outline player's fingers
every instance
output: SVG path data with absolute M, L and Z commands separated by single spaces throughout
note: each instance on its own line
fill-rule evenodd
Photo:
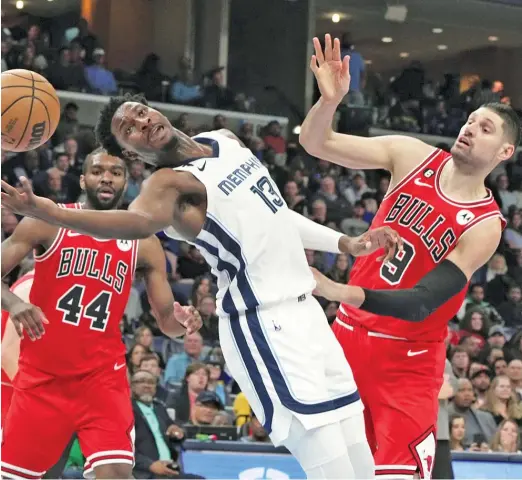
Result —
M 335 61 L 340 61 L 341 59 L 340 41 L 339 40 L 338 38 L 335 38 L 333 44 L 332 59 Z
M 28 179 L 26 177 L 22 176 L 21 176 L 19 180 L 21 184 L 22 188 L 24 192 L 25 193 L 30 196 L 33 195 L 32 186 Z
M 348 76 L 349 74 L 349 69 L 350 57 L 349 55 L 345 55 L 342 60 L 342 64 L 341 73 L 342 77 Z
M 332 60 L 332 54 L 333 50 L 332 45 L 332 40 L 330 34 L 326 34 L 325 37 L 325 48 L 324 57 L 327 62 Z
M 17 318 L 11 318 L 11 320 L 20 339 L 23 339 L 23 329 L 20 323 Z
M 312 55 L 310 63 L 310 68 L 314 74 L 316 73 L 319 67 L 318 66 L 317 59 L 316 55 Z
M 12 186 L 3 180 L 1 180 L 1 186 L 4 191 L 11 195 L 18 195 L 18 192 L 15 187 Z
M 393 258 L 394 258 L 396 251 L 396 244 L 394 243 L 388 242 L 388 243 L 386 247 L 385 263 L 389 261 Z
M 324 61 L 324 57 L 322 48 L 319 39 L 316 37 L 313 38 L 313 43 L 315 51 L 315 55 L 318 63 L 320 67 Z
M 43 325 L 43 321 L 44 317 L 40 309 L 36 309 L 31 312 L 31 316 L 35 325 L 40 336 L 44 334 L 45 333 L 45 329 Z
M 32 341 L 36 340 L 37 336 L 35 331 L 33 329 L 32 320 L 26 311 L 18 316 L 18 318 L 25 331 L 26 331 L 28 336 Z

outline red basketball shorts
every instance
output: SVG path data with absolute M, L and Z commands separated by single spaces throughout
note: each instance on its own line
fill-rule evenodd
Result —
M 9 385 L 2 382 L 1 387 L 1 426 L 3 430 L 7 416 L 10 406 L 14 389 L 12 385 Z
M 11 405 L 3 433 L 1 470 L 2 478 L 21 478 L 34 479 L 39 478 L 58 461 L 74 432 L 77 433 L 82 453 L 86 458 L 84 474 L 92 477 L 94 467 L 111 463 L 124 463 L 133 465 L 134 421 L 126 368 L 115 369 L 110 365 L 81 376 L 69 378 L 51 376 L 32 368 L 23 367 L 13 381 L 15 386 Z
M 411 479 L 416 471 L 421 479 L 430 479 L 435 455 L 436 439 L 435 434 L 438 412 L 438 395 L 442 385 L 445 362 L 445 345 L 441 343 L 409 341 L 393 338 L 372 332 L 350 321 L 340 310 L 333 326 L 333 330 L 353 371 L 355 381 L 365 407 L 365 420 L 367 437 L 375 459 L 377 478 Z

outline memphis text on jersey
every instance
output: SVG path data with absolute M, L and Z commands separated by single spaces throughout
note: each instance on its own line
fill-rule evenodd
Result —
M 70 276 L 83 278 L 85 277 L 100 281 L 112 288 L 118 293 L 122 293 L 129 266 L 122 260 L 117 261 L 116 268 L 112 268 L 115 261 L 110 253 L 100 253 L 99 250 L 91 248 L 68 248 L 63 248 L 60 253 L 60 260 L 56 278 L 62 278 Z M 110 274 L 109 271 L 114 271 L 115 275 Z M 127 242 L 124 240 L 118 240 L 118 242 Z
M 433 214 L 434 208 L 425 201 L 406 193 L 400 193 L 385 218 L 383 223 L 395 223 L 408 229 L 420 238 L 435 263 L 440 262 L 449 251 L 452 245 L 456 243 L 457 237 L 451 225 L 443 214 Z M 442 226 L 443 232 L 435 232 Z
M 230 173 L 218 184 L 218 188 L 222 191 L 228 196 L 236 188 L 240 185 L 252 174 L 252 170 L 257 170 L 263 167 L 262 163 L 254 156 L 251 156 L 248 160 Z

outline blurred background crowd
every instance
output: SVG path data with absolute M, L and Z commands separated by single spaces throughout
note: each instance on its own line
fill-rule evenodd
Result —
M 298 121 L 294 121 L 294 133 L 285 130 L 277 119 L 256 127 L 247 117 L 234 126 L 229 125 L 230 111 L 252 113 L 265 110 L 246 84 L 241 91 L 227 86 L 225 67 L 217 66 L 195 77 L 192 57 L 180 55 L 176 75 L 163 74 L 161 57 L 154 53 L 147 54 L 135 71 L 108 68 L 106 46 L 78 13 L 58 29 L 49 18 L 29 16 L 2 28 L 2 71 L 19 67 L 36 71 L 47 77 L 58 90 L 105 95 L 126 92 L 144 92 L 148 99 L 191 107 L 170 119 L 174 126 L 190 135 L 230 127 L 267 167 L 290 208 L 320 224 L 354 236 L 363 233 L 369 227 L 391 180 L 386 171 L 354 171 L 308 156 L 297 143 Z M 450 441 L 453 451 L 520 452 L 521 445 L 522 408 L 522 153 L 520 149 L 511 160 L 498 167 L 488 178 L 488 184 L 508 221 L 498 252 L 472 279 L 469 293 L 457 316 L 450 320 L 447 339 L 448 388 L 440 398 L 450 400 L 447 410 Z M 151 313 L 140 277 L 136 278 L 126 313 L 121 322 L 122 337 L 128 348 L 128 370 L 134 399 L 153 406 L 159 420 L 172 427 L 168 439 L 147 438 L 151 431 L 138 427 L 141 412 L 135 401 L 137 421 L 137 453 L 136 474 L 145 478 L 152 462 L 177 456 L 171 438 L 196 435 L 190 426 L 211 425 L 237 427 L 230 438 L 251 442 L 270 442 L 226 367 L 219 344 L 214 280 L 209 268 L 195 247 L 158 234 L 164 249 L 169 280 L 176 299 L 182 304 L 196 306 L 204 321 L 200 332 L 175 341 L 162 336 Z M 453 73 L 439 79 L 429 78 L 421 62 L 408 60 L 399 74 L 385 80 L 357 48 L 356 39 L 345 31 L 342 35 L 343 54 L 351 54 L 351 90 L 337 114 L 338 130 L 366 134 L 374 128 L 438 136 L 431 143 L 447 151 L 469 112 L 490 100 L 508 103 L 521 92 L 505 90 L 502 77 L 469 75 L 464 85 Z M 65 204 L 83 200 L 79 181 L 85 156 L 96 147 L 91 125 L 81 124 L 81 108 L 76 101 L 64 102 L 60 125 L 49 143 L 36 150 L 18 154 L 2 153 L 2 178 L 16 186 L 21 175 L 30 179 L 36 193 Z M 309 263 L 340 283 L 348 281 L 354 260 L 351 256 L 305 251 Z M 139 193 L 141 185 L 151 172 L 146 165 L 136 161 L 130 168 L 128 184 L 122 207 L 126 208 Z M 20 219 L 5 209 L 1 209 L 2 241 L 11 235 Z M 69 462 L 69 476 L 82 469 L 81 453 L 75 448 Z M 196 120 L 192 107 L 213 109 L 207 124 Z M 334 321 L 338 305 L 320 299 L 329 322 Z M 32 269 L 30 257 L 7 279 L 11 284 L 23 272 Z M 151 441 L 156 450 L 146 447 Z

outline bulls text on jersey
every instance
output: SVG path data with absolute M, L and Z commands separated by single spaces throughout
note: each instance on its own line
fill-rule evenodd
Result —
M 115 275 L 110 274 L 111 268 L 111 263 L 114 262 L 112 255 L 107 253 L 100 254 L 98 250 L 90 248 L 63 248 L 60 253 L 60 262 L 56 277 L 61 278 L 66 277 L 71 275 L 77 277 L 85 277 L 99 280 L 113 289 L 120 294 L 122 293 L 129 266 L 124 261 L 118 260 L 115 270 Z
M 434 207 L 427 202 L 421 199 L 406 193 L 400 193 L 394 203 L 384 221 L 386 223 L 395 223 L 407 228 L 420 238 L 422 242 L 428 250 L 434 262 L 437 263 L 442 260 L 448 252 L 450 248 L 456 241 L 457 237 L 451 225 L 448 225 L 446 217 L 442 214 L 434 213 Z

